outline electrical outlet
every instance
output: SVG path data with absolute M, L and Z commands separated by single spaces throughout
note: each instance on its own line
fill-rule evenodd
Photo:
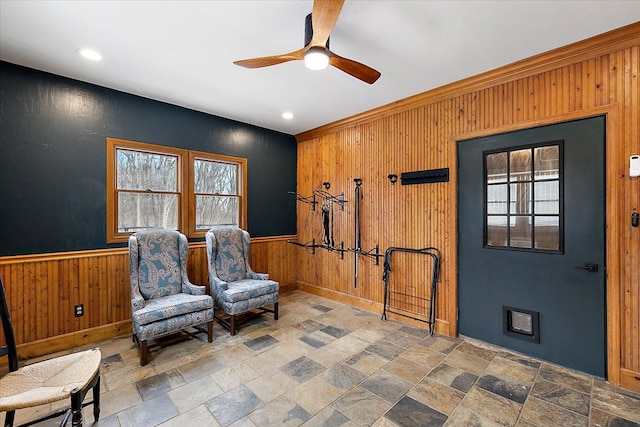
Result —
M 74 307 L 74 316 L 76 317 L 80 317 L 84 316 L 84 305 L 82 304 L 76 304 Z

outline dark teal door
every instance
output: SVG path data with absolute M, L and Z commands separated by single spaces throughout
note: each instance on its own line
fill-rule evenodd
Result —
M 459 280 L 459 333 L 598 376 L 606 378 L 605 247 L 605 117 L 597 117 L 458 142 L 459 178 L 458 196 Z

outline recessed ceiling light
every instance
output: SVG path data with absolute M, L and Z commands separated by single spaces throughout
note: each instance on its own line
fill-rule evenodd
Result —
M 102 58 L 101 54 L 94 50 L 85 48 L 81 48 L 83 49 L 78 49 L 78 51 L 82 56 L 86 58 L 94 61 L 98 61 L 102 60 Z
M 288 120 L 293 119 L 294 116 L 293 113 L 289 112 L 285 112 L 281 114 L 283 118 Z

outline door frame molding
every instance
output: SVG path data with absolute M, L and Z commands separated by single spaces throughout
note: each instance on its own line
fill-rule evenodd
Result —
M 580 110 L 565 114 L 523 122 L 513 123 L 493 128 L 451 135 L 449 146 L 457 165 L 450 173 L 451 182 L 449 196 L 454 205 L 453 213 L 455 217 L 449 232 L 456 237 L 456 248 L 452 262 L 455 272 L 455 290 L 448 315 L 451 322 L 449 331 L 458 336 L 458 308 L 459 276 L 458 253 L 459 245 L 457 237 L 459 224 L 458 211 L 458 141 L 473 139 L 526 129 L 601 116 L 605 116 L 605 248 L 606 265 L 605 284 L 606 337 L 607 379 L 611 384 L 619 386 L 621 381 L 621 268 L 622 258 L 620 254 L 620 222 L 616 221 L 622 208 L 622 195 L 618 188 L 618 184 L 625 175 L 622 145 L 624 141 L 616 141 L 617 133 L 622 127 L 618 104 L 614 103 L 605 106 Z

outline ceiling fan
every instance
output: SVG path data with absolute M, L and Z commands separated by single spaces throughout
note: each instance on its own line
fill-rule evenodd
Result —
M 305 46 L 301 49 L 284 54 L 234 61 L 234 64 L 247 68 L 258 68 L 275 65 L 294 60 L 304 60 L 307 67 L 313 69 L 324 69 L 327 65 L 331 65 L 354 77 L 372 85 L 380 76 L 380 72 L 368 66 L 353 60 L 342 57 L 329 50 L 329 39 L 345 0 L 314 0 L 312 13 L 306 17 L 305 28 Z

